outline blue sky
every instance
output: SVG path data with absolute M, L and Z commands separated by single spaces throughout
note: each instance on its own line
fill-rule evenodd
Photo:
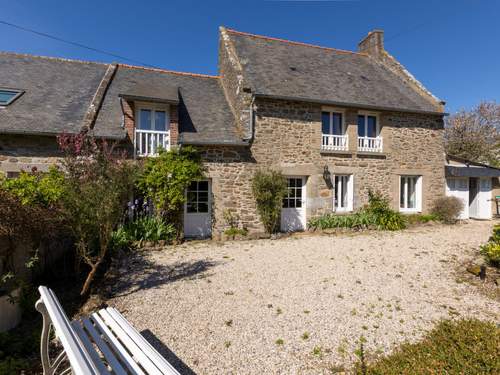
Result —
M 358 41 L 373 28 L 385 29 L 386 49 L 402 63 L 429 89 L 437 96 L 447 101 L 447 110 L 452 113 L 461 108 L 470 108 L 482 100 L 500 100 L 500 1 L 493 0 L 389 1 L 364 0 L 354 1 L 172 1 L 134 0 L 106 1 L 4 0 L 1 4 L 0 20 L 48 33 L 162 68 L 199 73 L 217 74 L 218 25 L 222 25 L 243 31 L 355 51 Z M 0 24 L 0 50 L 107 62 L 120 60 L 111 57 L 58 42 Z

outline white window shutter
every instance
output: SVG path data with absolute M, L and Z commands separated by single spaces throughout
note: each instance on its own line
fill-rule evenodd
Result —
M 348 178 L 348 184 L 347 189 L 348 189 L 347 193 L 348 197 L 348 201 L 347 210 L 349 211 L 353 211 L 353 190 L 354 192 L 353 185 L 354 175 L 349 175 Z
M 418 176 L 417 178 L 416 189 L 416 207 L 417 211 L 421 212 L 422 210 L 422 181 L 423 177 L 422 176 Z

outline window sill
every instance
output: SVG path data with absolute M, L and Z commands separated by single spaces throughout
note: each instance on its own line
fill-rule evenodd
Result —
M 412 214 L 421 214 L 422 212 L 421 210 L 417 209 L 401 209 L 400 207 L 399 211 L 400 213 L 409 215 Z
M 387 153 L 383 152 L 365 151 L 359 151 L 355 154 L 358 156 L 363 157 L 372 157 L 387 158 Z
M 339 155 L 343 155 L 348 157 L 352 157 L 353 153 L 352 151 L 348 150 L 332 150 L 320 149 L 320 153 L 322 154 Z

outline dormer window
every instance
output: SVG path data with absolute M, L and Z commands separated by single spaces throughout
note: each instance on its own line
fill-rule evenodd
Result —
M 23 90 L 7 89 L 0 88 L 0 106 L 8 106 L 20 96 L 23 94 Z
M 170 150 L 170 134 L 169 111 L 169 106 L 156 104 L 150 105 L 137 103 L 135 138 L 135 148 L 137 156 L 156 156 L 160 147 L 167 150 Z

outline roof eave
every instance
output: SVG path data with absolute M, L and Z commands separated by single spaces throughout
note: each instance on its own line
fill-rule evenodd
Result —
M 255 97 L 262 98 L 281 100 L 296 101 L 314 103 L 320 104 L 364 109 L 373 110 L 413 113 L 435 115 L 444 116 L 448 116 L 449 113 L 437 111 L 427 111 L 423 110 L 411 109 L 388 107 L 355 103 L 334 101 L 313 99 L 314 98 L 297 97 L 293 97 L 259 93 L 254 93 Z
M 16 129 L 12 130 L 6 129 L 8 130 L 0 130 L 0 135 L 10 135 L 39 136 L 56 137 L 62 134 L 79 134 L 79 131 L 70 131 L 54 132 L 32 131 L 25 131 Z M 96 138 L 102 138 L 114 140 L 122 140 L 126 138 L 126 135 L 119 136 L 115 135 L 96 135 Z
M 152 102 L 169 104 L 178 105 L 180 100 L 153 97 L 141 96 L 137 95 L 119 94 L 118 96 L 126 100 L 137 101 L 141 101 Z

